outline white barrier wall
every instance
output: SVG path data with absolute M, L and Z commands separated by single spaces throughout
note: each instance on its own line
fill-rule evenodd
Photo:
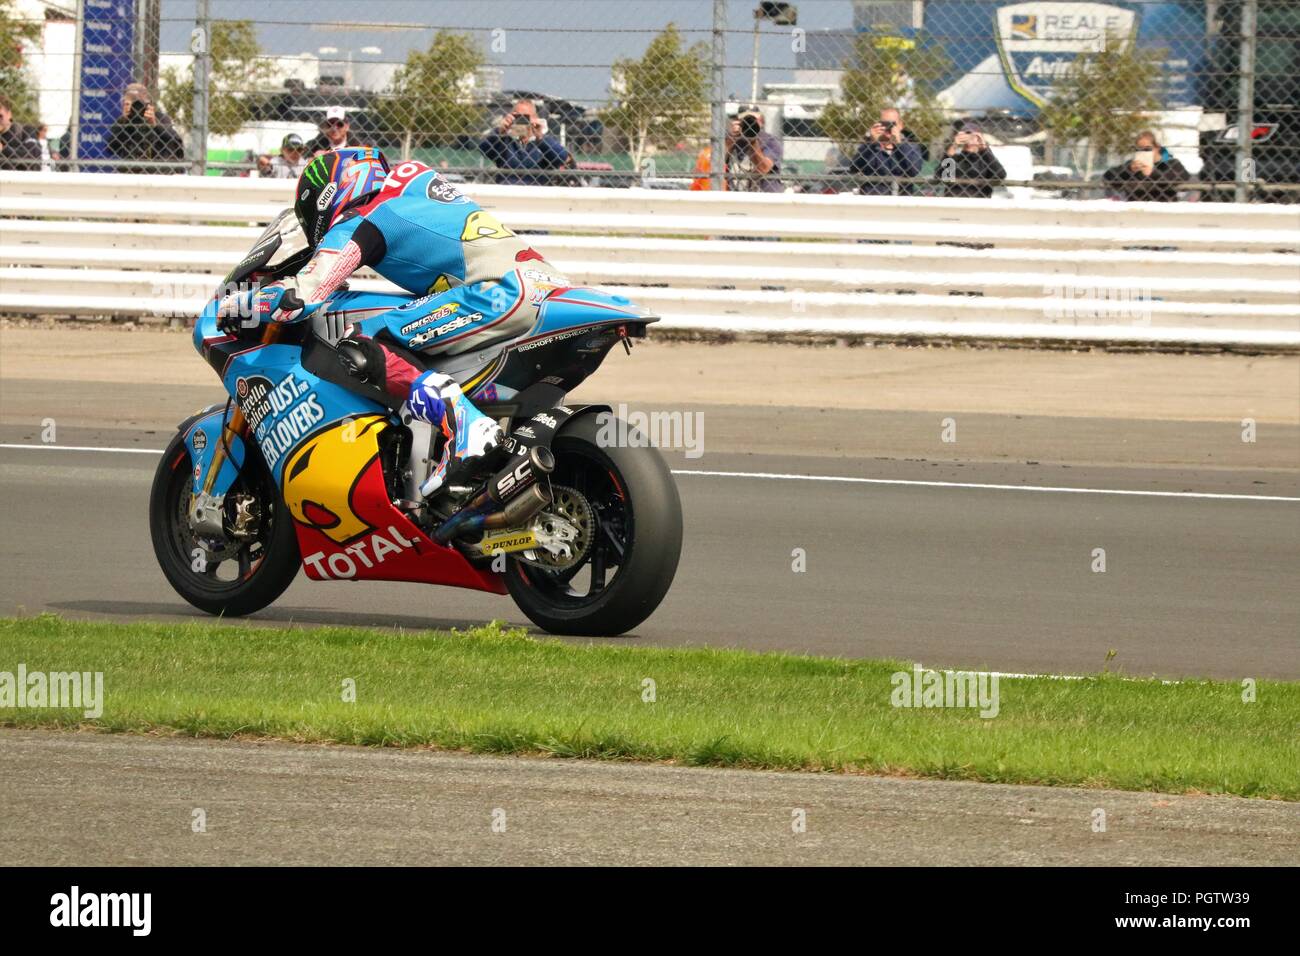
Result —
M 1160 204 L 711 193 L 467 185 L 464 190 L 514 230 L 546 230 L 539 249 L 574 281 L 615 289 L 661 312 L 664 326 L 704 330 L 932 337 L 1019 338 L 1300 347 L 1300 207 L 1206 203 Z M 191 316 L 271 217 L 293 200 L 289 182 L 214 177 L 0 173 L 0 314 Z

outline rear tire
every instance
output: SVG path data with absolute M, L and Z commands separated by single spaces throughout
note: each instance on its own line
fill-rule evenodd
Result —
M 296 577 L 301 561 L 292 522 L 275 483 L 257 455 L 253 453 L 229 493 L 253 494 L 260 509 L 259 531 L 252 540 L 216 542 L 196 537 L 186 517 L 192 481 L 192 462 L 182 434 L 177 434 L 169 444 L 156 471 L 150 497 L 150 530 L 156 558 L 166 578 L 181 597 L 200 610 L 213 615 L 242 616 L 260 610 L 275 601 Z M 220 578 L 222 568 L 234 562 L 233 577 Z M 196 560 L 204 570 L 195 570 Z
M 599 425 L 595 414 L 586 414 L 568 423 L 551 445 L 557 461 L 553 482 L 580 489 L 592 504 L 596 519 L 591 550 L 578 566 L 560 574 L 512 560 L 506 571 L 507 588 L 518 606 L 537 626 L 551 633 L 590 636 L 615 636 L 633 629 L 652 614 L 668 591 L 676 571 L 682 543 L 682 515 L 678 490 L 659 452 L 651 447 L 600 447 L 597 440 Z M 595 581 L 598 575 L 603 586 L 579 593 L 571 586 L 580 573 Z M 618 568 L 611 578 L 606 578 L 611 567 Z

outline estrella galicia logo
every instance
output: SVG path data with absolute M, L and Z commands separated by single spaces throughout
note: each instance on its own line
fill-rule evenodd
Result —
M 456 203 L 462 203 L 466 201 L 465 197 L 452 185 L 436 175 L 431 178 L 427 188 L 427 195 L 429 199 L 445 204 Z
M 271 411 L 270 396 L 274 384 L 268 378 L 259 375 L 238 378 L 236 385 L 236 397 L 240 406 L 251 429 L 256 430 Z

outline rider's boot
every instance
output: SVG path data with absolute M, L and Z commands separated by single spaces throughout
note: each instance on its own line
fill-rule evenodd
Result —
M 433 425 L 443 436 L 440 458 L 432 473 L 419 490 L 425 498 L 432 496 L 444 485 L 451 469 L 458 464 L 471 463 L 501 443 L 505 436 L 497 422 L 477 409 L 463 393 L 458 383 L 445 374 L 429 371 L 419 376 L 411 385 L 406 407 L 414 417 Z

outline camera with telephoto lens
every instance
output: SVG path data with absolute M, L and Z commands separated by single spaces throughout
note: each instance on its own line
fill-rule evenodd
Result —
M 756 139 L 761 129 L 758 117 L 751 115 L 741 116 L 739 128 L 741 137 L 745 139 Z
M 142 118 L 148 106 L 142 101 L 137 99 L 132 102 L 129 107 L 129 114 L 132 119 Z

